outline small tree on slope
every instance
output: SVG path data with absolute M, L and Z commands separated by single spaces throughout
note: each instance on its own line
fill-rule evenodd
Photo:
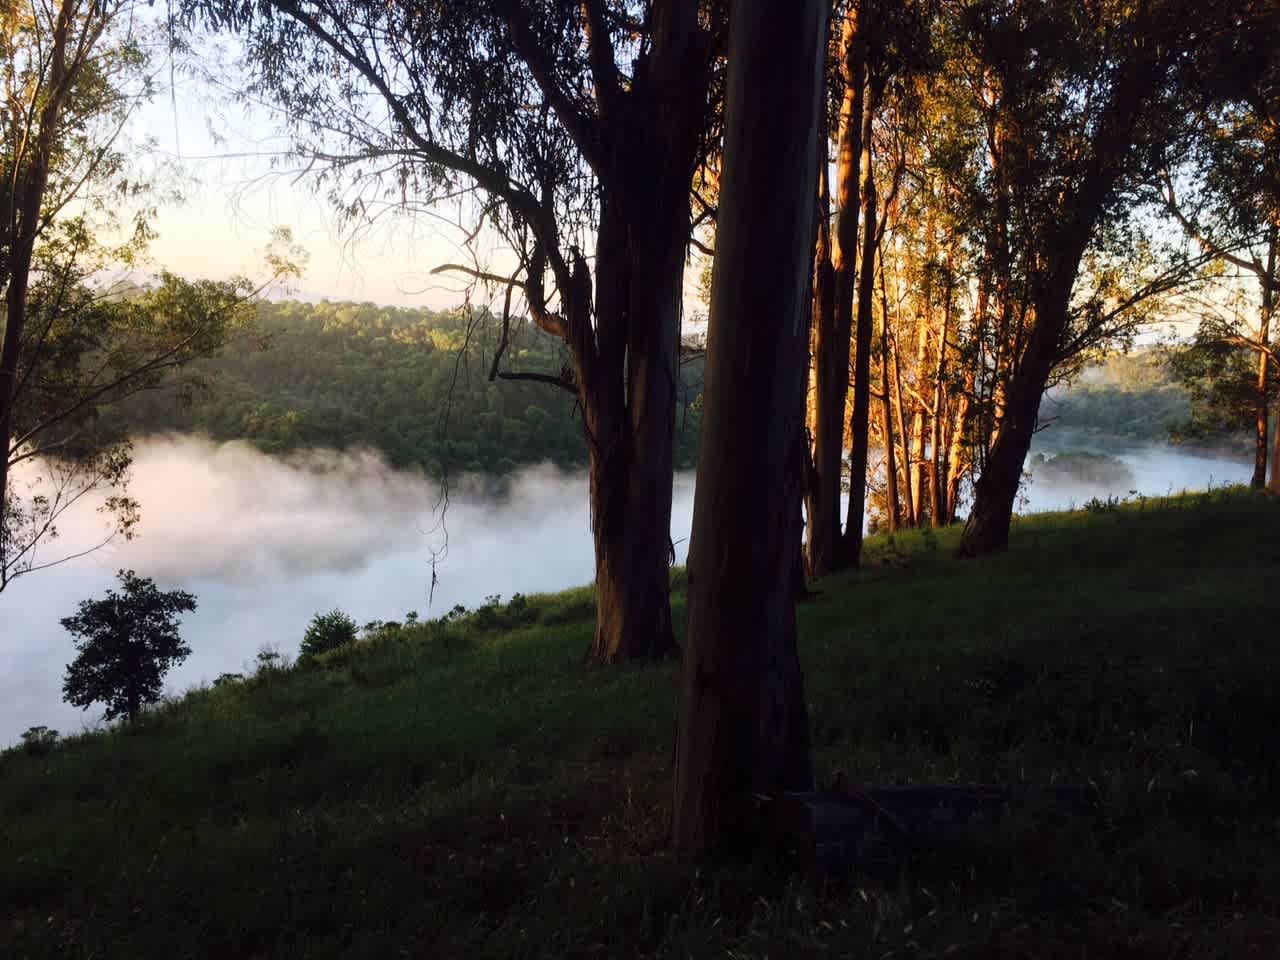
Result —
M 78 656 L 68 665 L 63 687 L 65 701 L 86 709 L 94 703 L 105 703 L 107 721 L 124 715 L 132 723 L 143 706 L 159 700 L 164 674 L 191 654 L 178 635 L 178 615 L 196 610 L 195 596 L 184 591 L 159 591 L 153 580 L 122 570 L 117 574 L 124 591 L 108 590 L 105 599 L 81 601 L 77 614 L 59 621 L 76 639 Z

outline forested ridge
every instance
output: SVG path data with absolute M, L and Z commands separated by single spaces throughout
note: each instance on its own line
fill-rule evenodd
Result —
M 193 366 L 200 382 L 193 388 L 164 388 L 143 392 L 104 413 L 104 423 L 113 430 L 138 436 L 165 431 L 204 433 L 219 441 L 246 439 L 270 454 L 315 447 L 341 449 L 358 446 L 380 450 L 395 467 L 417 466 L 432 474 L 471 472 L 502 476 L 526 464 L 549 461 L 563 468 L 584 468 L 587 456 L 582 424 L 572 397 L 539 381 L 489 381 L 495 343 L 492 320 L 482 308 L 437 311 L 359 303 L 260 302 L 254 328 L 217 355 Z M 687 469 L 695 463 L 702 360 L 698 356 L 681 366 L 675 440 L 676 468 Z M 558 374 L 565 362 L 561 343 L 528 323 L 514 334 L 503 363 L 520 372 Z
M 566 469 L 586 466 L 585 441 L 571 396 L 538 382 L 488 380 L 494 344 L 492 319 L 481 309 L 433 310 L 347 302 L 260 301 L 253 328 L 217 355 L 194 364 L 198 385 L 168 386 L 141 393 L 102 413 L 105 426 L 138 437 L 166 431 L 207 434 L 216 441 L 247 440 L 268 454 L 298 449 L 372 447 L 397 467 L 417 466 L 437 477 L 445 471 L 505 475 L 525 464 L 551 462 Z M 1106 358 L 1085 369 L 1074 382 L 1048 394 L 1041 405 L 1040 422 L 1052 433 L 1072 432 L 1075 446 L 1081 433 L 1103 445 L 1181 443 L 1244 452 L 1251 441 L 1243 430 L 1197 428 L 1192 421 L 1192 395 L 1171 369 L 1165 351 L 1152 347 Z M 690 469 L 696 464 L 703 362 L 699 355 L 682 365 L 675 442 L 677 468 Z M 561 344 L 529 323 L 507 356 L 523 372 L 555 372 L 565 363 Z

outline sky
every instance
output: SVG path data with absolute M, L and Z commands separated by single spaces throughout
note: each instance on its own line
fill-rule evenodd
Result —
M 260 280 L 265 274 L 263 254 L 276 227 L 287 227 L 307 254 L 303 273 L 290 292 L 302 299 L 344 299 L 410 306 L 449 307 L 462 301 L 459 284 L 429 274 L 431 267 L 458 258 L 458 232 L 431 218 L 401 219 L 366 231 L 358 241 L 344 233 L 327 198 L 310 182 L 290 175 L 284 153 L 287 145 L 269 111 L 235 106 L 219 91 L 196 78 L 177 75 L 172 86 L 136 112 L 127 130 L 139 171 L 162 169 L 175 180 L 184 202 L 161 205 L 155 225 L 158 235 L 150 250 L 153 265 L 190 278 L 221 279 L 237 274 Z
M 140 172 L 162 171 L 183 196 L 183 203 L 161 205 L 155 226 L 159 235 L 150 248 L 154 270 L 163 268 L 188 278 L 221 279 L 240 274 L 256 280 L 265 277 L 264 252 L 275 228 L 286 227 L 306 253 L 304 273 L 289 289 L 271 294 L 307 300 L 340 299 L 439 309 L 461 304 L 465 286 L 455 278 L 430 274 L 431 269 L 445 262 L 469 261 L 459 245 L 467 231 L 457 226 L 458 211 L 440 207 L 435 214 L 383 216 L 378 224 L 361 228 L 358 238 L 340 224 L 328 196 L 311 180 L 294 176 L 280 119 L 269 108 L 235 103 L 227 91 L 177 68 L 170 73 L 165 62 L 156 78 L 161 93 L 137 110 L 126 130 Z M 484 268 L 507 273 L 514 259 L 487 230 L 477 240 Z M 705 310 L 698 301 L 698 268 L 686 270 L 686 323 L 694 322 Z M 235 55 L 220 46 L 199 52 L 209 62 L 234 63 Z

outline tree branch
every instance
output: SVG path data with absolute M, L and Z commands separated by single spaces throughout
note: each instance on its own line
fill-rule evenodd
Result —
M 498 373 L 498 379 L 513 381 L 528 381 L 548 384 L 565 390 L 576 398 L 578 397 L 578 389 L 573 381 L 561 375 L 554 375 L 530 372 L 520 372 L 502 371 Z
M 619 82 L 615 51 L 610 33 L 604 17 L 605 12 L 603 0 L 583 0 L 582 7 L 585 22 L 589 61 L 596 90 L 596 96 L 601 120 L 606 125 L 615 120 L 617 114 L 622 92 Z
M 509 35 L 516 53 L 526 64 L 547 101 L 589 165 L 598 171 L 602 163 L 601 131 L 595 118 L 579 109 L 556 81 L 552 59 L 546 48 L 538 41 L 530 22 L 528 12 L 519 0 L 498 0 L 496 5 L 506 18 Z

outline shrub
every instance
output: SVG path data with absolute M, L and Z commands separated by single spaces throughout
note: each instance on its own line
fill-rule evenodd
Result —
M 59 736 L 58 731 L 42 725 L 29 727 L 21 736 L 21 749 L 27 754 L 33 756 L 42 756 L 48 754 L 57 743 Z
M 355 641 L 357 633 L 357 625 L 352 618 L 340 610 L 335 609 L 327 613 L 319 613 L 314 616 L 308 627 L 303 639 L 300 650 L 301 656 L 307 658 L 333 650 Z

